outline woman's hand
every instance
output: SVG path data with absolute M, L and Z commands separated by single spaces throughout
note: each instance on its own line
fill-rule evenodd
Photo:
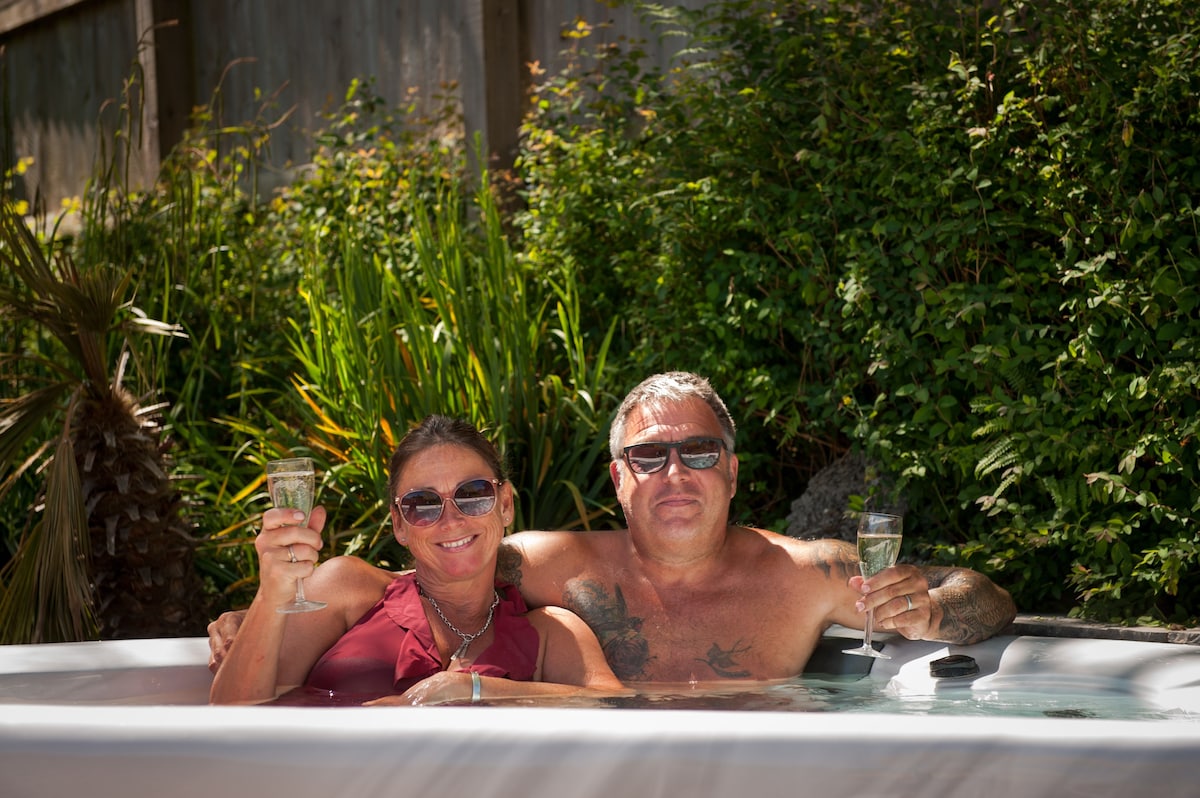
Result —
M 457 672 L 441 671 L 415 684 L 402 694 L 389 696 L 364 703 L 364 706 L 429 706 L 451 702 L 469 702 L 472 695 L 471 674 L 467 672 Z
M 295 581 L 312 575 L 323 541 L 320 533 L 326 521 L 326 511 L 319 505 L 312 509 L 306 526 L 297 525 L 305 522 L 303 513 L 289 508 L 272 508 L 263 514 L 261 531 L 254 541 L 260 563 L 260 578 L 259 595 L 272 607 L 284 605 L 295 596 Z

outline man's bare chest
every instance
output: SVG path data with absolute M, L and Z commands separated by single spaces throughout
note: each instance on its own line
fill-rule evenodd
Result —
M 624 681 L 688 682 L 733 679 L 776 679 L 794 675 L 802 668 L 818 636 L 796 628 L 797 613 L 779 603 L 777 594 L 750 590 L 733 592 L 720 590 L 673 593 L 637 583 L 587 575 L 567 583 L 564 598 L 569 608 L 578 614 L 596 634 L 614 673 Z

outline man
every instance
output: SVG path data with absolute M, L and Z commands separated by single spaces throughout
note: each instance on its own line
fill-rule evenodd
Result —
M 974 570 L 897 565 L 863 581 L 854 545 L 839 541 L 805 541 L 728 523 L 729 504 L 736 491 L 738 463 L 734 450 L 735 426 L 724 404 L 706 380 L 691 373 L 673 372 L 652 376 L 630 392 L 618 410 L 610 433 L 611 475 L 628 529 L 590 532 L 523 532 L 508 537 L 501 551 L 500 577 L 517 585 L 530 606 L 561 605 L 578 613 L 597 635 L 614 673 L 624 682 L 700 682 L 729 679 L 779 679 L 799 675 L 826 629 L 833 624 L 862 629 L 865 610 L 874 609 L 876 629 L 897 631 L 905 637 L 968 644 L 992 636 L 1010 623 L 1016 612 L 1008 593 Z M 209 627 L 214 669 L 218 666 L 235 619 L 224 616 Z

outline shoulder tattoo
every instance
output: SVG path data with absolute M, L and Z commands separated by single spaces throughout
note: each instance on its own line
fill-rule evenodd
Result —
M 499 548 L 497 558 L 497 578 L 501 581 L 511 584 L 520 589 L 522 581 L 522 572 L 523 556 L 519 548 L 515 545 L 502 542 Z
M 843 583 L 853 576 L 860 574 L 859 562 L 856 549 L 852 544 L 842 541 L 830 539 L 826 540 L 814 541 L 814 554 L 813 559 L 814 565 L 824 573 L 827 579 L 835 579 Z

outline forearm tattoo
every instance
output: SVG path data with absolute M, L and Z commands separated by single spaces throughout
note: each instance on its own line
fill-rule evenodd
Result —
M 965 645 L 980 642 L 1003 630 L 1015 617 L 1015 606 L 1007 593 L 976 572 L 958 568 L 924 567 L 923 571 L 928 581 L 931 592 L 937 589 L 936 600 L 942 608 L 942 619 L 938 629 L 939 640 Z
M 619 584 L 614 586 L 614 595 L 610 596 L 603 586 L 594 581 L 578 579 L 567 582 L 563 596 L 563 606 L 579 615 L 596 634 L 606 658 L 615 675 L 623 681 L 636 680 L 644 675 L 645 669 L 651 659 L 648 642 L 642 633 L 643 618 L 629 615 Z

